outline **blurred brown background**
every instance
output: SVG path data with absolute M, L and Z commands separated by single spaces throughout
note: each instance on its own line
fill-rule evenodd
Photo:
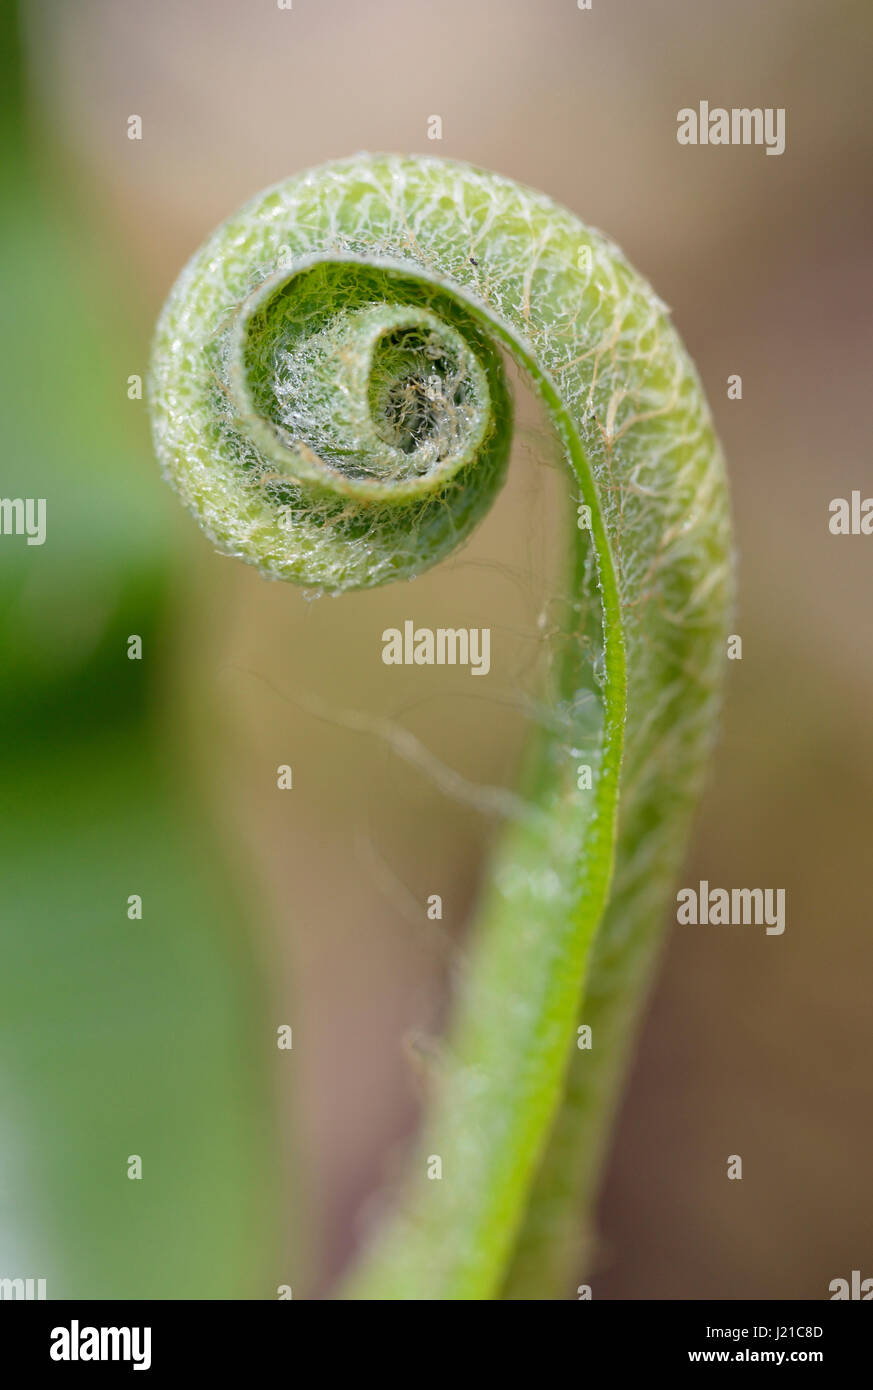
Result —
M 870 1194 L 873 933 L 867 886 L 873 772 L 872 539 L 828 534 L 828 501 L 873 487 L 868 448 L 872 119 L 868 91 L 873 12 L 864 2 L 669 0 L 657 5 L 599 0 L 585 13 L 571 0 L 295 0 L 291 12 L 254 0 L 37 0 L 24 10 L 33 111 L 58 160 L 74 167 L 78 200 L 103 224 L 125 267 L 140 354 L 120 374 L 145 371 L 150 326 L 179 267 L 215 224 L 255 191 L 306 166 L 361 149 L 435 153 L 479 163 L 542 189 L 614 238 L 667 302 L 705 381 L 731 468 L 740 554 L 743 661 L 732 666 L 723 736 L 682 883 L 787 888 L 789 928 L 781 939 L 750 928 L 673 929 L 644 1029 L 605 1182 L 595 1298 L 823 1298 L 833 1277 L 873 1273 L 873 1205 Z M 202 779 L 252 881 L 269 885 L 249 923 L 272 997 L 263 1064 L 276 1070 L 276 1105 L 283 1122 L 280 1209 L 305 1211 L 310 1250 L 285 1256 L 309 1293 L 325 1289 L 350 1249 L 417 1113 L 416 1077 L 401 1043 L 407 1031 L 438 1032 L 453 971 L 451 951 L 427 934 L 426 894 L 443 893 L 445 939 L 458 941 L 491 831 L 475 813 L 450 802 L 380 743 L 337 725 L 331 712 L 354 708 L 400 721 L 467 777 L 492 782 L 510 779 L 524 731 L 512 694 L 534 689 L 540 656 L 536 620 L 547 591 L 558 516 L 558 473 L 528 404 L 510 481 L 493 513 L 463 554 L 410 588 L 312 602 L 215 555 L 167 491 L 165 514 L 185 561 L 174 582 L 172 647 L 161 697 L 177 722 L 179 777 Z M 428 684 L 380 663 L 380 631 L 404 620 L 494 628 L 495 664 L 486 699 L 463 674 L 433 671 Z M 713 105 L 785 107 L 788 149 L 679 147 L 675 113 L 705 97 Z M 276 1065 L 273 1021 L 294 1023 L 294 1054 Z M 294 794 L 274 789 L 277 763 L 294 764 Z M 727 1155 L 743 1155 L 743 1182 L 726 1180 Z M 142 143 L 125 138 L 131 113 L 143 117 Z M 743 400 L 727 400 L 729 374 L 742 375 Z M 431 114 L 443 117 L 443 141 L 426 139 Z M 294 703 L 324 702 L 324 719 Z

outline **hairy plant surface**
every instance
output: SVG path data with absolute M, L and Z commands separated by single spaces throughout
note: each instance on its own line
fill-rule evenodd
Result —
M 362 155 L 299 175 L 261 194 L 215 232 L 181 274 L 157 327 L 150 390 L 155 441 L 165 472 L 218 548 L 257 566 L 263 574 L 332 594 L 416 576 L 459 546 L 486 512 L 503 481 L 511 434 L 511 403 L 501 362 L 504 350 L 524 369 L 548 410 L 571 469 L 574 502 L 570 592 L 557 598 L 562 632 L 549 715 L 538 732 L 477 912 L 466 966 L 422 1134 L 390 1219 L 367 1244 L 342 1294 L 350 1297 L 400 1299 L 550 1298 L 567 1295 L 619 1081 L 716 717 L 731 596 L 730 525 L 722 461 L 698 378 L 663 305 L 613 244 L 544 196 L 488 172 L 436 159 Z M 592 1029 L 591 1050 L 574 1047 L 578 1021 Z M 442 1158 L 442 1180 L 427 1179 L 427 1156 Z

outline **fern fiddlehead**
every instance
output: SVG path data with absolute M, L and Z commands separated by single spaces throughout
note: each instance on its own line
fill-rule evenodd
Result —
M 183 271 L 163 311 L 155 339 L 150 394 L 155 444 L 166 474 L 218 548 L 254 564 L 265 574 L 334 594 L 418 575 L 463 542 L 488 508 L 503 480 L 511 433 L 511 403 L 501 363 L 505 351 L 524 369 L 549 412 L 575 480 L 570 578 L 551 715 L 535 738 L 518 812 L 505 827 L 473 931 L 465 972 L 423 1132 L 393 1216 L 369 1243 L 343 1292 L 350 1297 L 401 1299 L 549 1298 L 566 1294 L 623 1064 L 716 718 L 731 594 L 730 521 L 722 462 L 700 383 L 660 301 L 609 241 L 543 196 L 488 172 L 436 159 L 362 155 L 303 174 L 262 193 L 216 231 Z M 579 1018 L 592 1029 L 590 1051 L 573 1048 Z M 443 1180 L 427 1181 L 426 1157 L 441 1156 Z

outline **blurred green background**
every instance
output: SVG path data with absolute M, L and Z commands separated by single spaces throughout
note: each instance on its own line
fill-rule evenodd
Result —
M 873 1272 L 871 926 L 866 880 L 873 781 L 870 539 L 828 534 L 828 501 L 873 487 L 868 438 L 872 114 L 866 96 L 873 11 L 859 0 L 667 0 L 662 4 L 516 0 L 294 0 L 293 10 L 235 0 L 32 0 L 2 18 L 5 308 L 2 495 L 47 498 L 47 544 L 0 540 L 3 747 L 0 939 L 0 1276 L 47 1277 L 50 1296 L 272 1298 L 284 1283 L 299 1297 L 323 1294 L 380 1206 L 422 1099 L 408 1040 L 438 1033 L 463 955 L 463 926 L 495 826 L 444 796 L 382 744 L 338 724 L 333 712 L 350 708 L 400 723 L 471 780 L 510 781 L 525 731 L 518 695 L 536 693 L 545 660 L 562 484 L 551 443 L 525 393 L 510 482 L 490 517 L 462 554 L 410 587 L 315 602 L 216 555 L 161 480 L 150 451 L 145 402 L 127 398 L 129 376 L 145 376 L 151 327 L 176 272 L 212 227 L 253 192 L 303 167 L 364 148 L 464 157 L 541 188 L 614 238 L 665 299 L 701 371 L 731 464 L 741 562 L 743 661 L 732 666 L 723 736 L 682 882 L 787 888 L 788 931 L 777 939 L 747 930 L 673 930 L 649 1010 L 603 1186 L 595 1298 L 826 1298 L 831 1278 Z M 430 626 L 491 626 L 495 659 L 484 694 L 461 672 L 383 667 L 380 632 L 409 618 Z M 705 97 L 713 105 L 786 107 L 788 149 L 679 147 L 675 113 Z M 445 919 L 434 931 L 423 910 L 428 893 L 443 894 Z M 294 792 L 277 791 L 275 768 L 294 765 Z M 743 1155 L 743 1182 L 725 1178 L 731 1153 Z M 143 661 L 127 660 L 128 635 L 143 636 Z M 275 1047 L 281 1023 L 294 1027 L 292 1052 Z M 143 896 L 143 921 L 127 919 L 128 895 Z M 143 1181 L 127 1179 L 128 1155 L 142 1155 Z M 743 400 L 727 400 L 730 374 L 743 376 Z M 127 139 L 129 115 L 142 116 L 143 140 Z M 443 117 L 443 141 L 426 138 L 433 114 Z

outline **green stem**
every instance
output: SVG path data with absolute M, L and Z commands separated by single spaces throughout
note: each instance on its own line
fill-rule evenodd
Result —
M 503 480 L 511 433 L 511 403 L 500 360 L 503 349 L 526 371 L 553 419 L 575 481 L 571 578 L 552 698 L 531 750 L 518 814 L 505 828 L 474 924 L 466 967 L 422 1130 L 392 1216 L 365 1249 L 342 1293 L 369 1299 L 464 1299 L 559 1296 L 567 1291 L 633 1027 L 715 722 L 731 593 L 730 528 L 721 457 L 697 377 L 662 305 L 612 244 L 542 196 L 492 174 L 439 160 L 363 156 L 297 177 L 261 195 L 215 233 L 181 275 L 158 326 L 150 388 L 155 440 L 165 471 L 216 544 L 269 574 L 335 593 L 419 574 L 462 542 L 485 513 Z M 579 1009 L 594 1033 L 590 1052 L 573 1048 Z

